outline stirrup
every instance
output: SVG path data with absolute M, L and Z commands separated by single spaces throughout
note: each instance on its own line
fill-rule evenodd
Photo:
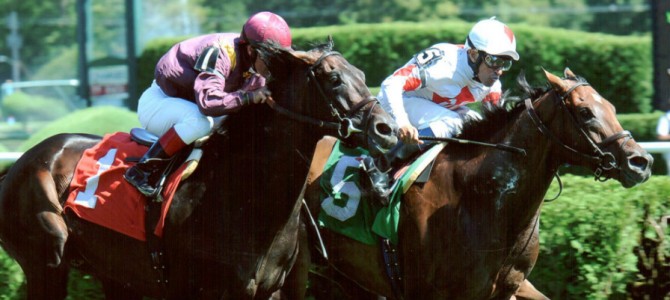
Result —
M 159 193 L 161 189 L 150 184 L 149 181 L 152 173 L 148 173 L 134 166 L 126 171 L 123 176 L 126 181 L 136 188 L 139 192 L 145 196 L 150 198 L 154 198 Z
M 372 192 L 372 196 L 374 200 L 381 204 L 385 206 L 389 204 L 389 196 L 391 192 L 390 185 L 390 180 L 387 173 L 380 170 L 374 163 L 373 159 L 371 157 L 367 157 L 363 159 L 362 167 L 365 173 L 369 183 L 369 187 Z

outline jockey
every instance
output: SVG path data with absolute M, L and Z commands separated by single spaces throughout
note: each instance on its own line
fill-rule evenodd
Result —
M 388 171 L 397 164 L 417 153 L 422 143 L 418 136 L 449 137 L 459 134 L 464 116 L 479 117 L 476 111 L 472 111 L 464 104 L 485 101 L 497 104 L 501 97 L 501 84 L 498 77 L 511 68 L 512 60 L 518 60 L 515 36 L 508 26 L 493 18 L 475 23 L 468 35 L 463 46 L 445 43 L 436 44 L 418 53 L 404 65 L 383 81 L 378 97 L 382 106 L 396 121 L 399 127 L 398 137 L 400 141 L 394 148 L 384 155 L 374 159 L 369 157 L 363 160 L 363 165 L 369 177 L 376 198 L 383 203 L 387 202 L 390 193 Z
M 195 37 L 176 44 L 160 59 L 155 69 L 155 81 L 140 97 L 137 111 L 140 123 L 149 131 L 160 136 L 159 140 L 147 151 L 137 164 L 126 171 L 124 178 L 146 196 L 153 197 L 159 192 L 156 174 L 163 173 L 167 165 L 163 162 L 194 141 L 209 134 L 214 126 L 216 118 L 238 110 L 245 105 L 264 103 L 271 95 L 265 86 L 265 80 L 270 75 L 265 64 L 254 48 L 255 43 L 272 41 L 285 48 L 290 48 L 292 41 L 290 28 L 282 17 L 270 12 L 260 12 L 250 17 L 243 26 L 241 34 L 229 33 L 217 33 Z

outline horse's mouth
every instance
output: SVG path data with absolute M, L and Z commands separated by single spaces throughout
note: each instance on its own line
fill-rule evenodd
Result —
M 398 141 L 397 137 L 393 136 L 384 136 L 381 140 L 370 137 L 368 139 L 368 148 L 371 154 L 382 154 L 387 152 L 396 145 Z
M 647 181 L 651 177 L 651 173 L 649 169 L 641 170 L 628 169 L 624 170 L 619 170 L 619 180 L 623 187 L 627 188 L 631 188 L 636 186 Z

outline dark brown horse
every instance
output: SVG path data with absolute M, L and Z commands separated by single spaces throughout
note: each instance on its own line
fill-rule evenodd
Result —
M 166 270 L 154 270 L 149 254 L 152 250 L 147 244 L 75 217 L 70 211 L 62 209 L 76 165 L 83 152 L 100 141 L 100 137 L 81 134 L 60 134 L 47 139 L 26 152 L 11 168 L 3 179 L 0 194 L 0 239 L 5 250 L 18 261 L 26 276 L 29 299 L 65 299 L 68 269 L 74 267 L 92 273 L 102 281 L 107 298 L 139 299 L 140 295 L 173 299 L 266 299 L 284 283 L 297 254 L 298 247 L 300 194 L 314 145 L 324 135 L 335 135 L 350 143 L 377 151 L 390 148 L 395 142 L 396 125 L 372 97 L 364 81 L 364 74 L 338 53 L 333 51 L 331 42 L 308 51 L 287 51 L 271 45 L 259 45 L 259 50 L 274 78 L 268 84 L 274 100 L 271 106 L 259 105 L 246 107 L 226 120 L 226 134 L 213 134 L 201 147 L 204 153 L 195 172 L 180 184 L 168 214 L 162 240 Z M 306 286 L 287 287 L 290 298 L 299 299 Z
M 390 265 L 390 270 L 400 270 L 394 275 L 402 279 L 390 280 L 380 247 L 359 242 L 325 229 L 321 231 L 329 257 L 329 270 L 319 269 L 321 275 L 332 277 L 340 288 L 347 290 L 349 299 L 371 299 L 369 293 L 383 295 L 391 299 L 476 299 L 545 298 L 526 280 L 538 258 L 540 214 L 545 195 L 559 167 L 565 163 L 590 168 L 599 180 L 616 179 L 627 189 L 648 180 L 653 160 L 620 125 L 615 114 L 615 108 L 585 81 L 566 69 L 564 79 L 545 72 L 552 89 L 531 89 L 523 77 L 519 81 L 531 98 L 510 110 L 486 106 L 484 121 L 467 121 L 459 138 L 509 146 L 524 149 L 525 154 L 485 147 L 449 143 L 437 156 L 430 175 L 425 183 L 411 185 L 398 206 L 398 266 Z M 318 178 L 312 174 L 306 196 L 312 212 L 319 212 L 320 204 Z

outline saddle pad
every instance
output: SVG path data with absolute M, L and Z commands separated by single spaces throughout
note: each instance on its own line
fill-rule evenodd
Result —
M 142 241 L 146 241 L 145 222 L 145 206 L 148 200 L 123 178 L 126 169 L 135 163 L 126 162 L 128 158 L 139 158 L 146 152 L 148 148 L 131 141 L 130 135 L 124 131 L 106 135 L 99 144 L 85 151 L 76 168 L 64 209 L 72 211 L 80 218 Z M 166 180 L 162 195 L 163 199 L 161 216 L 153 233 L 161 238 L 166 213 L 186 164 Z
M 325 165 L 319 184 L 321 188 L 321 210 L 318 217 L 320 226 L 325 227 L 363 243 L 374 245 L 378 243 L 379 236 L 390 239 L 393 243 L 397 244 L 397 229 L 399 218 L 399 211 L 402 196 L 426 167 L 437 155 L 444 146 L 443 142 L 435 144 L 410 165 L 400 176 L 394 185 L 389 205 L 384 207 L 375 205 L 365 196 L 369 193 L 363 193 L 360 180 L 367 180 L 361 176 L 361 159 L 368 155 L 367 151 L 361 148 L 350 149 L 337 140 Z

